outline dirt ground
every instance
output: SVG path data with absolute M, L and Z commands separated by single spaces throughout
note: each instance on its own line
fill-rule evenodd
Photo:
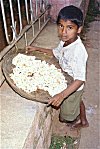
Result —
M 99 93 L 100 85 L 100 48 L 100 27 L 99 29 L 100 23 L 100 16 L 99 16 L 95 18 L 95 21 L 91 22 L 89 25 L 88 31 L 85 34 L 85 39 L 84 43 L 87 49 L 88 55 L 89 55 L 88 59 L 87 70 L 87 80 L 86 84 L 83 98 L 86 106 L 87 117 L 89 122 L 89 127 L 81 130 L 81 138 L 80 145 L 79 149 L 90 149 L 88 148 L 95 149 L 100 149 L 100 124 L 100 91 Z

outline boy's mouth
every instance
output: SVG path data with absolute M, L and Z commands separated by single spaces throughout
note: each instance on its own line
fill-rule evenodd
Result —
M 67 36 L 62 36 L 62 38 L 61 36 L 62 40 L 65 40 L 63 41 L 68 40 Z

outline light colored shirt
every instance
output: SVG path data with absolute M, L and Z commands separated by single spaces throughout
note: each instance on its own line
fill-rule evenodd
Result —
M 72 43 L 67 46 L 63 47 L 64 43 L 65 42 L 61 41 L 60 42 L 57 48 L 53 49 L 53 52 L 54 56 L 58 59 L 60 66 L 64 72 L 66 72 L 71 76 L 72 76 L 74 80 L 78 80 L 85 81 L 86 79 L 86 66 L 88 55 L 86 50 L 79 36 L 78 35 L 78 39 Z M 82 90 L 84 85 L 83 83 L 83 85 L 77 90 Z

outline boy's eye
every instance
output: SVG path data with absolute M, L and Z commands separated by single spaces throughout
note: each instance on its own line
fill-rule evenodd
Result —
M 61 24 L 58 25 L 59 28 L 63 28 L 63 25 Z
M 72 29 L 72 26 L 68 26 L 68 29 Z

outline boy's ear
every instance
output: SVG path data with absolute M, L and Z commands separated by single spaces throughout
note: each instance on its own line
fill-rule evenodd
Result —
M 78 28 L 78 32 L 76 33 L 80 34 L 83 28 L 83 26 L 82 26 Z

